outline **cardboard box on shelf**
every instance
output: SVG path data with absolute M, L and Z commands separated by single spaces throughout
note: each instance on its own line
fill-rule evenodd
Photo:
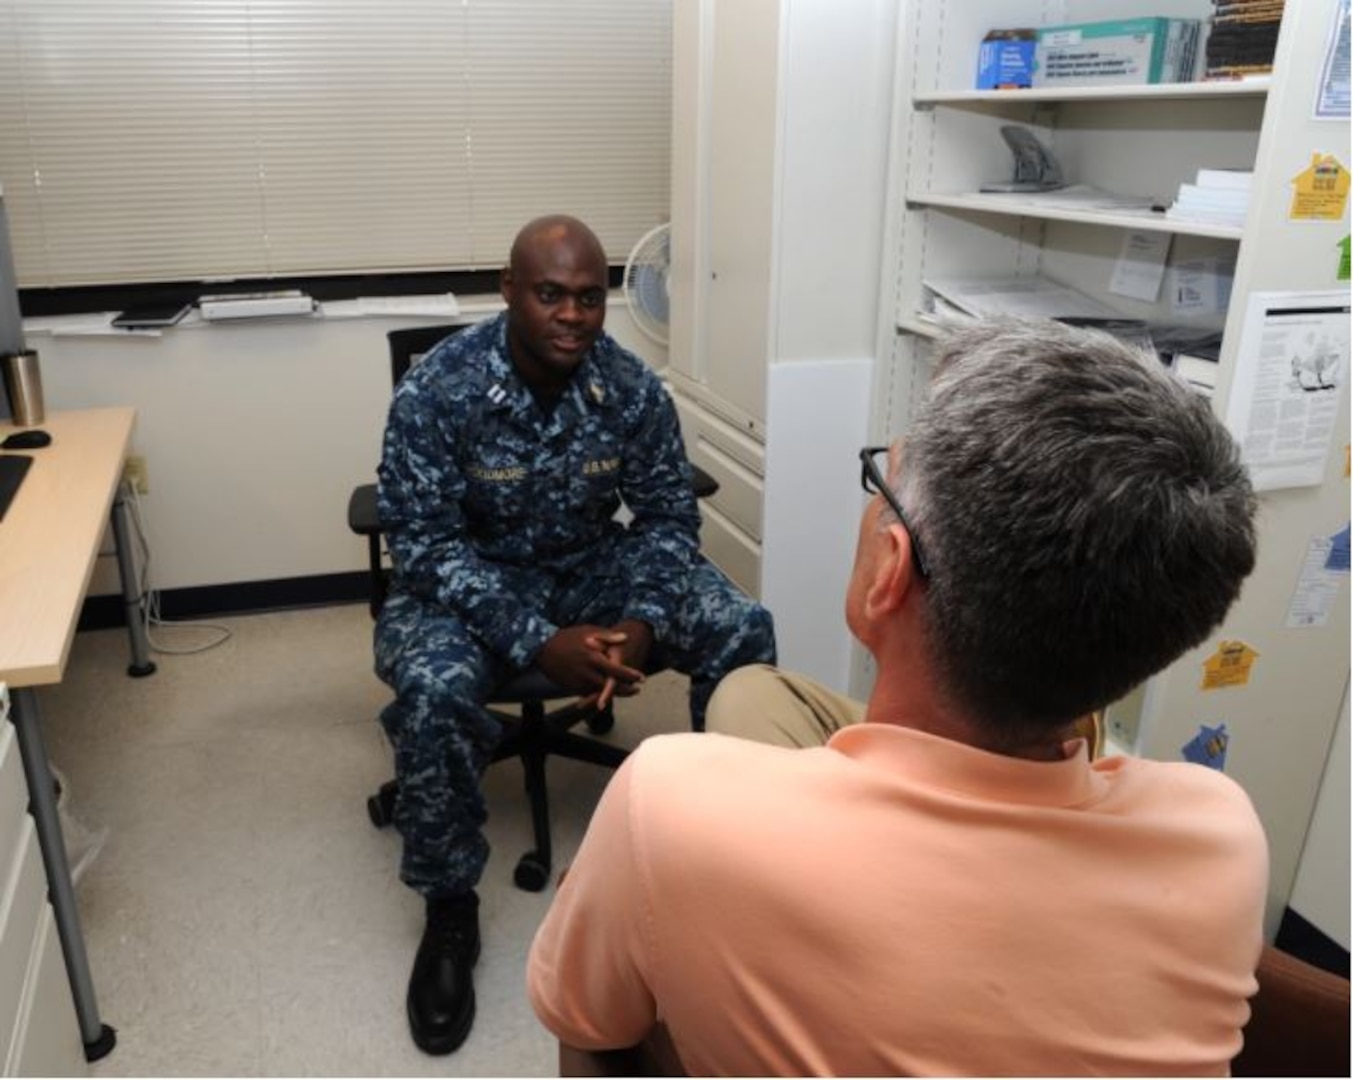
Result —
M 1191 81 L 1196 60 L 1200 20 L 1180 20 L 1161 17 L 1138 18 L 1053 26 L 1039 28 L 1033 86 L 1076 85 L 1125 85 Z

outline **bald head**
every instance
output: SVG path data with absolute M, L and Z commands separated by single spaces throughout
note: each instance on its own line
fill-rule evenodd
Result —
M 595 234 L 585 223 L 571 216 L 555 214 L 537 218 L 527 223 L 518 233 L 511 248 L 509 266 L 513 272 L 520 272 L 526 262 L 539 259 L 543 253 L 566 249 L 574 263 L 592 263 L 604 273 L 607 262 L 604 249 Z

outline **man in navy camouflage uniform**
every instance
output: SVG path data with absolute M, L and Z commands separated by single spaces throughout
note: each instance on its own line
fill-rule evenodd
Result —
M 659 379 L 604 332 L 607 262 L 597 237 L 575 218 L 549 217 L 530 222 L 517 237 L 500 285 L 508 311 L 441 342 L 401 382 L 392 400 L 379 473 L 379 511 L 394 563 L 393 585 L 375 629 L 376 671 L 397 693 L 381 720 L 394 746 L 399 791 L 394 820 L 405 841 L 400 877 L 427 899 L 427 926 L 414 963 L 407 1003 L 413 1039 L 427 1053 L 450 1053 L 467 1037 L 475 1014 L 472 969 L 479 952 L 476 886 L 488 856 L 480 780 L 500 732 L 483 705 L 494 684 L 533 664 L 560 685 L 579 694 L 636 694 L 645 671 L 668 665 L 690 675 L 692 727 L 702 730 L 705 704 L 719 678 L 737 666 L 775 660 L 771 617 L 698 555 L 699 519 L 674 407 Z M 627 527 L 614 518 L 622 501 L 633 516 Z

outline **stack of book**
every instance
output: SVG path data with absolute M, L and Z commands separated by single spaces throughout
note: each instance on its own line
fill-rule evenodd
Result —
M 1214 0 L 1213 28 L 1206 44 L 1204 79 L 1235 79 L 1270 73 L 1284 6 L 1283 0 Z
M 1172 219 L 1233 226 L 1243 228 L 1248 209 L 1253 174 L 1249 171 L 1205 168 L 1198 170 L 1195 184 L 1184 183 L 1180 185 L 1177 199 L 1166 213 L 1166 217 Z

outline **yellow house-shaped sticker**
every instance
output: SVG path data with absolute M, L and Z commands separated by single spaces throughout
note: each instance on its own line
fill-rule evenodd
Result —
M 1338 221 L 1343 218 L 1351 182 L 1349 171 L 1333 155 L 1314 152 L 1309 167 L 1291 179 L 1294 190 L 1288 217 L 1293 220 Z
M 1258 652 L 1242 641 L 1221 641 L 1215 653 L 1204 662 L 1204 674 L 1201 689 L 1208 690 L 1247 685 L 1252 666 L 1259 656 Z

